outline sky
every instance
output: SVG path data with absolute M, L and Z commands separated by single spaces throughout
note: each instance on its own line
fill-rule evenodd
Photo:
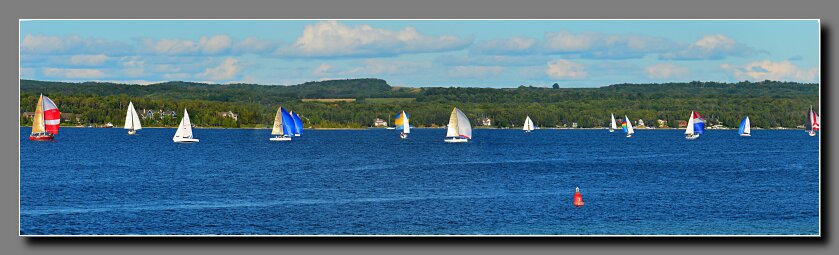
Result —
M 148 84 L 166 81 L 190 81 L 220 84 L 237 83 L 254 83 L 268 85 L 292 85 L 310 81 L 359 78 L 380 78 L 395 86 L 422 87 L 517 87 L 521 85 L 543 87 L 558 83 L 562 87 L 597 87 L 623 83 L 649 83 L 703 81 L 729 82 L 774 80 L 819 83 L 819 43 L 820 29 L 818 20 L 21 20 L 20 25 L 20 78 L 55 81 L 104 81 L 138 84 Z

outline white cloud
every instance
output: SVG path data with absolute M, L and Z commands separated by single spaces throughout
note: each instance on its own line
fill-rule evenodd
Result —
M 577 54 L 583 58 L 608 58 L 615 59 L 638 58 L 645 56 L 646 54 L 663 52 L 671 50 L 678 44 L 664 38 L 643 35 L 629 34 L 612 34 L 588 33 L 574 34 L 566 31 L 562 31 L 558 33 L 546 33 L 542 47 L 543 54 Z
M 736 66 L 729 64 L 724 64 L 720 67 L 729 73 L 739 80 L 763 81 L 764 80 L 795 81 L 804 82 L 813 82 L 818 81 L 818 77 L 819 73 L 817 68 L 803 69 L 786 60 L 778 62 L 768 60 L 758 61 L 749 63 L 744 66 Z
M 54 68 L 44 68 L 43 73 L 45 76 L 63 78 L 78 79 L 101 78 L 105 76 L 104 72 L 100 70 L 96 69 L 76 69 Z
M 655 79 L 666 79 L 684 77 L 690 72 L 688 68 L 668 63 L 661 63 L 645 67 L 645 72 L 648 78 Z
M 210 68 L 206 68 L 204 72 L 198 75 L 200 77 L 205 78 L 216 81 L 221 80 L 229 80 L 235 77 L 241 69 L 238 60 L 234 58 L 227 58 L 221 63 L 215 67 Z
M 730 56 L 742 57 L 751 56 L 761 53 L 767 53 L 764 51 L 759 51 L 737 42 L 733 39 L 727 36 L 720 34 L 716 34 L 712 35 L 706 35 L 679 51 L 662 54 L 660 58 L 665 59 L 688 60 L 715 59 L 721 59 Z
M 233 47 L 233 51 L 237 53 L 257 53 L 255 54 L 269 53 L 278 48 L 279 42 L 270 41 L 270 40 L 259 39 L 255 37 L 249 37 L 235 43 Z
M 327 75 L 327 74 L 331 75 L 330 70 L 334 69 L 332 68 L 334 67 L 328 64 L 320 64 L 313 72 L 313 74 L 319 76 Z
M 517 37 L 506 39 L 497 39 L 478 42 L 473 46 L 472 50 L 477 53 L 481 54 L 498 55 L 521 54 L 531 53 L 537 43 L 536 39 Z
M 104 54 L 98 54 L 96 55 L 75 55 L 70 57 L 70 62 L 75 65 L 79 65 L 94 66 L 100 65 L 108 59 L 108 57 Z
M 450 35 L 434 36 L 422 35 L 410 26 L 398 31 L 375 28 L 368 25 L 362 25 L 350 27 L 336 21 L 323 21 L 305 27 L 303 33 L 292 45 L 279 49 L 276 53 L 281 56 L 304 57 L 353 57 L 376 56 L 393 56 L 408 53 L 439 52 L 461 49 L 471 44 L 471 39 L 464 39 Z
M 487 78 L 496 76 L 500 74 L 504 71 L 504 68 L 499 66 L 456 66 L 449 69 L 448 74 L 450 77 L 467 78 Z
M 547 68 L 545 72 L 550 78 L 557 79 L 585 79 L 588 75 L 583 65 L 579 63 L 577 63 L 562 59 L 558 59 L 547 63 Z
M 75 35 L 69 36 L 47 36 L 26 34 L 20 44 L 21 54 L 106 54 L 117 55 L 126 53 L 130 51 L 130 46 L 124 43 L 92 38 L 87 38 Z
M 211 37 L 203 36 L 197 41 L 182 39 L 163 39 L 155 40 L 146 38 L 146 39 L 141 40 L 142 49 L 146 52 L 164 55 L 192 55 L 201 54 L 214 55 L 228 52 L 232 45 L 232 39 L 226 35 L 217 35 Z

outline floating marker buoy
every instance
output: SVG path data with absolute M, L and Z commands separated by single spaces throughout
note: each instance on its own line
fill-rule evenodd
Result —
M 577 187 L 576 190 L 574 197 L 574 201 L 573 202 L 574 206 L 580 207 L 584 205 L 584 203 L 582 199 L 582 196 L 579 190 L 579 187 Z

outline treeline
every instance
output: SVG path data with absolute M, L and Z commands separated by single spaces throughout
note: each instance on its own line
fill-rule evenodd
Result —
M 132 100 L 137 110 L 176 111 L 178 117 L 158 116 L 141 120 L 146 126 L 176 126 L 185 108 L 189 109 L 191 119 L 197 126 L 230 127 L 264 127 L 270 125 L 277 107 L 282 106 L 299 113 L 308 127 L 362 127 L 371 126 L 375 117 L 385 119 L 401 110 L 409 112 L 414 126 L 441 126 L 447 123 L 452 107 L 460 107 L 476 126 L 480 117 L 490 117 L 494 127 L 507 127 L 520 126 L 526 115 L 530 115 L 538 126 L 553 127 L 577 123 L 579 127 L 607 126 L 610 112 L 620 116 L 627 115 L 634 120 L 643 119 L 648 126 L 654 125 L 657 119 L 666 120 L 671 128 L 680 120 L 686 120 L 691 111 L 700 111 L 711 125 L 721 123 L 730 127 L 736 126 L 745 115 L 750 115 L 753 125 L 765 128 L 780 127 L 793 128 L 804 123 L 807 111 L 811 105 L 818 111 L 818 85 L 775 81 L 728 83 L 704 82 L 649 84 L 620 84 L 597 88 L 545 88 L 524 86 L 506 89 L 478 88 L 406 88 L 392 87 L 379 78 L 312 82 L 290 86 L 278 86 L 247 84 L 216 85 L 184 82 L 171 82 L 149 85 L 135 85 L 91 82 L 73 83 L 21 80 L 21 112 L 33 111 L 40 93 L 50 96 L 58 105 L 62 112 L 78 114 L 80 124 L 100 124 L 109 122 L 122 126 L 128 102 Z M 302 102 L 308 98 L 354 98 L 357 102 Z M 366 103 L 365 98 L 414 98 L 414 100 L 371 101 Z M 229 111 L 238 114 L 238 120 L 222 116 L 217 113 Z M 21 114 L 21 125 L 27 125 L 29 120 Z

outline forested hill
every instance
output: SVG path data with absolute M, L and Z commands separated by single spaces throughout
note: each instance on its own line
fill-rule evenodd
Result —
M 727 126 L 735 126 L 743 116 L 749 115 L 755 125 L 762 127 L 794 127 L 803 124 L 806 110 L 812 105 L 818 110 L 819 85 L 772 81 L 728 83 L 704 82 L 650 84 L 619 84 L 596 88 L 550 88 L 525 86 L 497 89 L 491 88 L 437 87 L 415 88 L 390 86 L 382 79 L 353 79 L 310 82 L 297 85 L 273 85 L 237 84 L 219 85 L 176 81 L 147 85 L 135 85 L 95 82 L 75 83 L 21 80 L 21 111 L 32 111 L 39 93 L 52 97 L 63 111 L 79 114 L 81 123 L 123 122 L 127 101 L 133 101 L 137 109 L 176 110 L 189 109 L 195 125 L 214 126 L 260 126 L 269 124 L 278 105 L 282 105 L 305 116 L 310 127 L 357 127 L 370 126 L 376 117 L 385 119 L 403 109 L 412 115 L 412 124 L 419 126 L 445 125 L 453 105 L 461 108 L 476 124 L 478 116 L 493 118 L 493 126 L 519 126 L 526 115 L 530 115 L 538 125 L 548 127 L 567 125 L 576 122 L 581 127 L 593 127 L 605 124 L 610 113 L 625 115 L 652 123 L 657 119 L 667 120 L 672 127 L 678 120 L 684 120 L 692 110 L 701 112 L 712 124 L 720 122 Z M 240 114 L 238 120 L 232 121 L 220 117 L 215 113 L 230 111 Z M 172 126 L 178 121 L 158 120 L 149 118 L 148 125 Z M 352 102 L 311 101 L 302 99 L 356 99 Z

